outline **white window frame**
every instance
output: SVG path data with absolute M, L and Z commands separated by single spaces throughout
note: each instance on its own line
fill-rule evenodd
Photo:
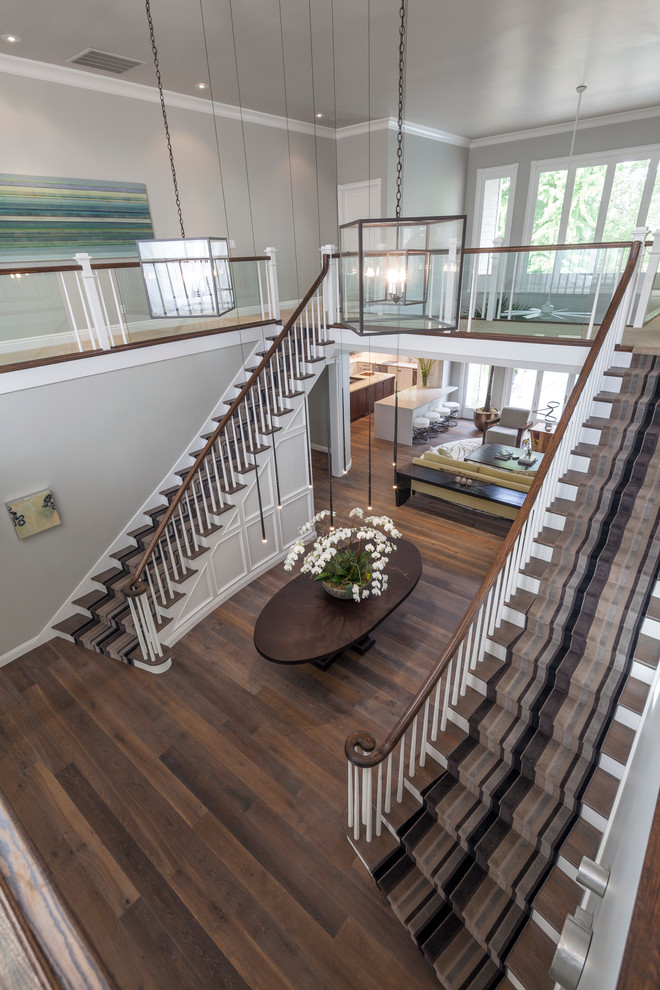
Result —
M 607 214 L 615 169 L 617 163 L 645 159 L 649 158 L 649 166 L 636 223 L 632 226 L 641 226 L 647 217 L 654 185 L 660 161 L 660 144 L 635 148 L 621 149 L 600 153 L 573 156 L 572 162 L 568 157 L 546 160 L 532 161 L 523 233 L 523 244 L 531 244 L 540 174 L 545 171 L 568 170 L 562 213 L 558 233 L 557 243 L 565 243 L 576 173 L 577 169 L 587 166 L 607 165 L 607 169 L 597 224 L 593 239 L 596 243 L 601 241 Z
M 513 164 L 477 169 L 476 180 L 474 216 L 472 235 L 473 246 L 478 248 L 482 223 L 482 215 L 484 204 L 484 193 L 486 180 L 509 178 L 510 182 L 506 225 L 503 244 L 506 245 L 510 244 L 518 167 L 518 163 Z

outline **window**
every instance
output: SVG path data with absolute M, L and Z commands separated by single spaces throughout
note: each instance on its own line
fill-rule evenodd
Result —
M 465 406 L 469 409 L 481 408 L 485 400 L 490 369 L 490 365 L 480 365 L 469 363 L 467 370 L 467 378 L 465 392 Z
M 558 403 L 552 414 L 559 420 L 568 395 L 574 383 L 575 375 L 570 375 L 565 372 L 517 368 L 513 368 L 510 372 L 508 399 L 505 404 L 531 409 L 539 420 L 543 418 L 548 410 L 548 402 Z
M 509 244 L 511 229 L 511 221 L 518 164 L 506 166 L 478 169 L 477 174 L 474 215 L 475 219 L 472 235 L 473 245 L 480 247 L 492 247 L 495 239 L 501 238 L 503 244 Z M 483 263 L 487 264 L 488 256 L 483 256 Z
M 572 243 L 630 240 L 634 228 L 648 223 L 653 230 L 660 222 L 659 145 L 648 148 L 577 157 L 569 163 L 568 159 L 533 163 L 524 239 L 533 244 Z

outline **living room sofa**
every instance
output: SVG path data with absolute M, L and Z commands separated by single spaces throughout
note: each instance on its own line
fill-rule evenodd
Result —
M 408 464 L 398 465 L 396 470 L 397 492 L 397 505 L 403 504 L 416 491 L 450 502 L 509 519 L 514 519 L 534 479 L 536 471 L 515 473 L 488 466 L 458 460 L 437 449 L 429 449 Z

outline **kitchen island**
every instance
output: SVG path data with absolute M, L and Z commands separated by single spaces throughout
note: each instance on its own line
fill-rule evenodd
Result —
M 457 386 L 430 387 L 415 386 L 398 392 L 397 443 L 412 445 L 413 420 L 426 412 L 434 401 L 444 399 L 457 390 Z M 393 441 L 394 437 L 395 407 L 396 399 L 393 394 L 376 402 L 374 408 L 374 436 L 379 439 Z

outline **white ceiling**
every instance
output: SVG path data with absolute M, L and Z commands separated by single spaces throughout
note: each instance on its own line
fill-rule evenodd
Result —
M 453 0 L 408 0 L 408 38 L 405 117 L 411 122 L 472 139 L 574 120 L 577 84 L 586 83 L 581 118 L 660 106 L 660 0 Z M 397 115 L 398 32 L 399 0 L 151 0 L 164 89 L 210 99 L 195 88 L 195 82 L 211 80 L 213 100 L 311 122 L 317 112 L 324 126 L 343 126 Z M 134 0 L 3 0 L 0 12 L 0 34 L 15 33 L 23 39 L 17 46 L 0 43 L 1 53 L 59 65 L 90 47 L 146 62 L 118 78 L 152 86 L 156 83 L 144 4 Z M 207 34 L 208 68 L 202 20 Z

